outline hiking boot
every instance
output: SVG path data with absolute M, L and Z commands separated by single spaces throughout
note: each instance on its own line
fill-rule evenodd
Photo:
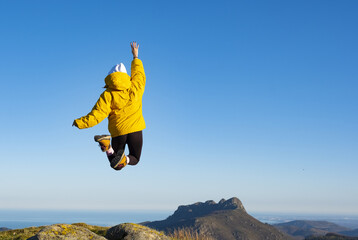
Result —
M 94 140 L 99 143 L 100 149 L 101 147 L 102 152 L 104 152 L 108 150 L 109 150 L 110 146 L 111 136 L 109 135 L 96 135 L 95 137 L 94 135 Z
M 124 153 L 124 148 L 123 150 L 119 150 L 116 155 L 110 162 L 111 167 L 116 170 L 120 170 L 126 166 L 127 164 L 127 158 Z

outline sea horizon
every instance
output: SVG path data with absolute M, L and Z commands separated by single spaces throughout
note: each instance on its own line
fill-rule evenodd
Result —
M 137 223 L 162 220 L 173 214 L 173 210 L 63 210 L 9 209 L 0 209 L 0 227 L 3 227 L 11 229 L 20 229 L 30 227 L 46 226 L 58 223 L 64 223 L 68 224 L 77 223 L 85 223 L 91 225 L 110 227 L 126 222 Z M 348 228 L 354 229 L 358 229 L 358 215 L 340 214 L 327 214 L 273 213 L 248 212 L 248 213 L 263 223 L 271 224 L 275 224 L 298 220 L 329 221 Z
M 147 210 L 69 210 L 46 210 L 14 209 L 10 210 L 4 209 L 0 209 L 0 227 L 4 227 L 12 229 L 18 229 L 32 227 L 44 226 L 59 223 L 64 223 L 68 224 L 77 223 L 85 223 L 90 225 L 105 226 L 114 226 L 118 224 L 127 222 L 138 223 L 149 221 L 161 220 L 167 218 L 171 213 L 170 211 L 154 210 L 153 211 Z

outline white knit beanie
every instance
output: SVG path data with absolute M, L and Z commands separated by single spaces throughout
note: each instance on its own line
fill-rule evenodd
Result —
M 108 73 L 108 75 L 115 72 L 120 72 L 127 73 L 126 69 L 123 63 L 119 63 L 121 64 L 117 64 L 113 67 L 111 69 Z

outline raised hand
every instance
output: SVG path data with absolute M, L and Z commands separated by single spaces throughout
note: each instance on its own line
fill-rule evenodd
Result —
M 138 58 L 138 54 L 139 44 L 138 45 L 135 41 L 130 43 L 132 51 L 133 57 L 134 58 Z

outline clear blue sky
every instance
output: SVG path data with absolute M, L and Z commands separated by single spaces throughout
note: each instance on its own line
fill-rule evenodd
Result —
M 0 77 L 1 120 L 0 157 L 0 208 L 13 209 L 121 209 L 175 210 L 178 205 L 237 196 L 249 212 L 345 213 L 358 214 L 358 93 L 358 14 L 358 1 L 319 0 L 289 1 L 283 0 L 223 1 L 44 1 L 0 1 L 1 52 Z M 147 77 L 147 84 L 143 102 L 143 110 L 147 128 L 144 132 L 144 145 L 140 164 L 117 173 L 111 169 L 106 158 L 93 140 L 94 135 L 107 133 L 107 120 L 90 129 L 81 130 L 71 127 L 73 120 L 88 113 L 103 90 L 105 74 L 116 63 L 122 62 L 130 69 L 130 41 L 140 42 L 139 56 L 143 61 Z

